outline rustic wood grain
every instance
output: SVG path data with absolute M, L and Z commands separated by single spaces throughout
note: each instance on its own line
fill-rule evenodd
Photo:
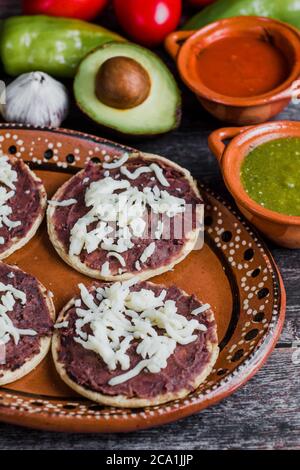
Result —
M 299 286 L 300 250 L 289 250 L 280 248 L 268 243 L 282 274 L 287 293 L 287 307 L 286 320 L 283 332 L 275 350 L 265 366 L 249 383 L 236 393 L 219 404 L 196 415 L 160 428 L 124 435 L 103 435 L 59 434 L 25 429 L 0 423 L 0 449 L 105 449 L 118 451 L 124 449 L 180 449 L 184 450 L 201 449 L 289 449 L 300 448 L 300 394 L 299 389 L 300 365 L 293 365 L 292 357 L 295 353 L 298 339 L 300 344 L 300 291 Z M 196 178 L 204 182 L 228 199 L 230 197 L 223 184 L 216 160 L 207 147 L 207 138 L 210 132 L 222 125 L 204 111 L 191 93 L 181 84 L 183 95 L 183 119 L 179 130 L 164 136 L 133 143 L 126 139 L 117 139 L 142 150 L 163 155 L 188 168 Z M 64 126 L 97 135 L 110 138 L 107 132 L 100 131 L 96 125 L 84 117 L 73 103 L 69 118 L 65 121 Z M 292 105 L 276 119 L 297 120 L 300 116 L 300 106 Z M 176 75 L 174 64 L 162 51 L 158 51 Z M 66 85 L 71 89 L 71 82 Z M 109 22 L 104 25 L 109 26 Z
M 247 384 L 232 396 L 224 400 L 220 403 L 198 414 L 172 424 L 166 425 L 160 428 L 141 431 L 129 434 L 106 435 L 62 434 L 28 430 L 8 425 L 0 424 L 0 449 L 18 448 L 23 449 L 84 449 L 120 451 L 127 449 L 140 449 L 161 450 L 165 449 L 184 450 L 207 449 L 291 449 L 300 448 L 299 436 L 300 432 L 299 412 L 300 390 L 300 365 L 294 365 L 292 361 L 292 355 L 296 348 L 278 348 L 272 355 L 263 369 Z

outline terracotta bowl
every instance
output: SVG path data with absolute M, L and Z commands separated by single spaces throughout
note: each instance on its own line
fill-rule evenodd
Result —
M 222 121 L 238 125 L 244 125 L 255 124 L 266 121 L 283 110 L 289 103 L 292 97 L 299 95 L 300 59 L 300 33 L 290 25 L 268 18 L 252 16 L 244 16 L 225 19 L 212 23 L 198 31 L 179 31 L 172 33 L 166 38 L 165 46 L 170 55 L 176 60 L 178 69 L 182 79 L 185 83 L 197 96 L 203 107 L 214 116 Z M 208 88 L 202 83 L 197 70 L 197 56 L 199 52 L 221 38 L 236 37 L 248 35 L 257 38 L 267 38 L 283 52 L 289 63 L 290 71 L 288 78 L 278 87 L 265 94 L 246 98 L 230 97 L 222 95 Z
M 226 186 L 233 196 L 239 208 L 249 221 L 254 225 L 270 239 L 279 245 L 290 248 L 300 248 L 300 216 L 291 216 L 272 211 L 263 207 L 249 197 L 242 184 L 240 176 L 241 166 L 248 153 L 255 147 L 265 142 L 279 138 L 294 137 L 300 137 L 300 122 L 288 121 L 277 121 L 250 127 L 232 128 L 225 128 L 214 131 L 209 137 L 209 147 L 218 159 Z M 227 146 L 223 142 L 229 139 L 232 139 Z

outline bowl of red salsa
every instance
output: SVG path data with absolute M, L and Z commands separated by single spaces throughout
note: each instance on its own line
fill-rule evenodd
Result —
M 234 198 L 239 208 L 249 221 L 254 225 L 270 239 L 279 245 L 291 248 L 300 248 L 300 121 L 276 121 L 253 126 L 224 128 L 214 131 L 209 137 L 209 147 L 218 159 L 224 182 Z
M 273 19 L 253 16 L 243 16 L 224 19 L 213 23 L 197 31 L 178 31 L 170 34 L 167 38 L 165 44 L 167 50 L 175 58 L 180 75 L 186 84 L 197 96 L 203 107 L 213 115 L 222 121 L 239 125 L 255 124 L 266 121 L 281 111 L 284 107 L 288 105 L 292 97 L 297 95 L 300 73 L 300 35 L 292 26 Z

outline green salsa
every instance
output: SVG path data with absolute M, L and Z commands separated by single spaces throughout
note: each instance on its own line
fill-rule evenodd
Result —
M 246 191 L 251 198 L 262 206 L 269 209 L 283 214 L 295 216 L 300 216 L 300 138 L 290 137 L 269 141 L 253 149 L 246 157 L 243 163 L 241 171 L 241 177 L 243 185 Z

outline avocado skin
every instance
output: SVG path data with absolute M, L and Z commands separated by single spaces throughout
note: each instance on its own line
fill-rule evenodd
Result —
M 88 121 L 95 125 L 96 124 L 98 129 L 101 130 L 112 139 L 119 139 L 119 141 L 124 142 L 128 141 L 131 142 L 138 142 L 147 139 L 154 139 L 162 135 L 162 133 L 149 133 L 133 134 L 129 134 L 120 130 L 115 129 L 100 123 L 96 121 L 88 115 L 84 109 L 83 110 L 77 102 L 76 105 L 88 120 Z M 175 122 L 174 127 L 164 133 L 169 133 L 175 131 L 180 125 L 182 116 L 181 101 L 177 108 L 175 116 Z
M 74 82 L 74 94 L 77 106 L 86 117 L 109 135 L 116 138 L 121 138 L 122 140 L 139 141 L 145 138 L 154 138 L 174 130 L 178 128 L 181 122 L 182 110 L 181 103 L 182 103 L 180 90 L 174 77 L 162 60 L 152 52 L 138 45 L 130 43 L 123 43 L 122 46 L 131 49 L 143 51 L 155 58 L 160 67 L 163 67 L 170 78 L 171 78 L 174 91 L 174 96 L 176 100 L 172 116 L 172 124 L 166 129 L 162 131 L 160 130 L 150 129 L 143 132 L 131 132 L 115 126 L 103 123 L 100 119 L 95 119 L 82 104 L 78 98 L 78 90 L 76 90 L 76 78 L 81 70 L 83 65 L 88 58 L 98 51 L 102 51 L 114 46 L 120 46 L 119 42 L 112 41 L 94 49 L 88 53 L 78 66 Z M 146 68 L 151 77 L 151 70 Z M 126 113 L 131 110 L 130 109 L 128 110 L 121 110 Z M 135 56 L 134 60 L 138 60 Z M 96 95 L 94 100 L 97 100 Z
M 107 135 L 110 139 L 125 143 L 128 142 L 138 142 L 142 141 L 146 139 L 155 139 L 164 133 L 154 133 L 129 134 L 113 128 L 104 125 L 97 122 L 88 115 L 77 103 L 77 105 L 80 110 L 88 120 L 90 122 L 93 124 L 97 124 L 97 128 L 100 132 L 103 131 L 103 134 Z M 171 129 L 165 132 L 165 133 L 171 133 L 176 130 L 179 126 L 181 122 L 182 113 L 180 105 L 176 113 L 176 122 L 175 126 Z

